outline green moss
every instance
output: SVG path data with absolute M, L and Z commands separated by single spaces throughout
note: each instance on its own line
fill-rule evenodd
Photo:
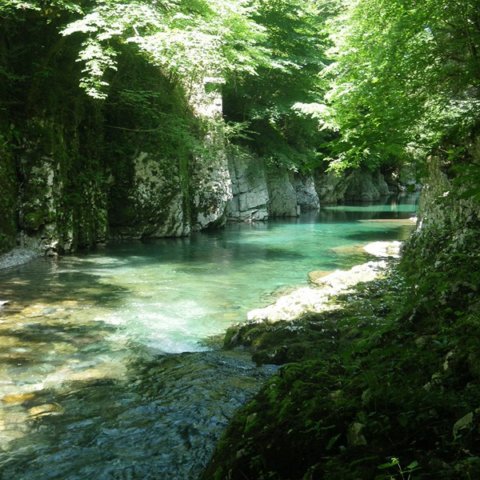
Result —
M 480 305 L 465 291 L 454 301 L 463 303 L 462 313 L 452 314 L 448 304 L 434 311 L 421 310 L 414 289 L 397 270 L 387 278 L 365 286 L 341 298 L 345 308 L 341 314 L 312 316 L 293 323 L 280 322 L 273 325 L 248 325 L 228 333 L 228 343 L 249 346 L 255 352 L 280 363 L 289 362 L 265 386 L 259 394 L 236 415 L 220 443 L 203 479 L 358 479 L 380 479 L 401 478 L 399 467 L 406 471 L 414 469 L 411 478 L 477 478 L 480 473 L 480 433 L 477 428 L 480 417 L 480 348 L 478 342 L 480 331 Z M 460 428 L 457 422 L 470 412 L 472 420 Z M 329 323 L 335 331 L 333 342 L 327 343 Z M 287 352 L 282 358 L 271 354 L 280 347 Z M 393 457 L 399 459 L 399 465 L 389 460 Z
M 0 253 L 4 252 L 10 249 L 15 245 L 16 229 L 16 199 L 17 181 L 11 152 L 6 138 L 0 130 Z

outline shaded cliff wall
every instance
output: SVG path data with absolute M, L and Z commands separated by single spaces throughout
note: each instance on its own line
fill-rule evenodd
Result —
M 232 197 L 227 206 L 227 216 L 229 220 L 238 221 L 251 221 L 266 220 L 270 218 L 296 217 L 302 212 L 319 209 L 320 203 L 312 175 L 303 175 L 292 172 L 285 169 L 270 165 L 247 149 L 236 146 L 229 146 L 229 168 L 232 187 Z
M 15 240 L 17 228 L 16 215 L 16 197 L 17 185 L 15 171 L 15 166 L 11 152 L 8 147 L 8 139 L 4 136 L 0 135 L 0 253 L 9 249 L 15 245 Z
M 417 284 L 417 294 L 426 310 L 441 308 L 448 304 L 458 304 L 459 312 L 478 297 L 477 289 L 480 282 L 480 197 L 479 191 L 480 169 L 480 135 L 473 135 L 467 145 L 464 156 L 454 164 L 439 157 L 428 158 L 428 175 L 419 206 L 419 222 L 415 232 L 406 246 L 404 258 L 402 262 L 405 271 L 413 283 Z
M 348 171 L 340 175 L 319 170 L 315 174 L 315 183 L 321 204 L 333 204 L 345 201 L 351 201 L 368 202 L 377 201 L 384 197 L 404 191 L 417 188 L 414 178 L 408 178 L 404 184 L 398 179 L 389 178 L 389 183 L 384 174 L 379 171 L 360 170 Z
M 1 162 L 2 172 L 7 172 L 3 180 L 11 187 L 3 192 L 10 198 L 1 202 L 11 206 L 4 211 L 9 212 L 9 222 L 1 224 L 2 234 L 8 235 L 10 248 L 15 242 L 15 233 L 21 232 L 21 241 L 28 246 L 37 246 L 45 250 L 67 250 L 88 246 L 105 237 L 105 204 L 104 173 L 101 159 L 103 134 L 101 106 L 83 98 L 78 87 L 80 69 L 73 54 L 74 49 L 67 46 L 65 40 L 58 36 L 55 24 L 38 22 L 33 11 L 24 22 L 16 22 L 9 18 L 2 19 L 3 26 L 0 38 L 2 89 L 0 93 L 0 103 L 3 121 L 0 126 L 3 143 Z
M 91 248 L 112 238 L 139 238 L 187 235 L 192 229 L 201 229 L 223 222 L 226 202 L 231 196 L 230 181 L 221 124 L 216 117 L 221 109 L 220 91 L 207 91 L 203 76 L 199 76 L 194 95 L 183 87 L 180 82 L 171 80 L 145 61 L 127 44 L 118 57 L 118 71 L 111 75 L 109 97 L 103 102 L 89 98 L 79 87 L 81 68 L 76 59 L 79 45 L 74 37 L 60 38 L 55 21 L 46 24 L 31 12 L 27 23 L 6 19 L 0 37 L 0 75 L 5 80 L 0 95 L 0 252 L 19 244 L 53 254 Z

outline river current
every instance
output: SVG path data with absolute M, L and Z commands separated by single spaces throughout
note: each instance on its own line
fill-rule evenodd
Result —
M 412 228 L 405 220 L 415 213 L 415 200 L 378 205 L 330 207 L 295 220 L 231 225 L 220 231 L 196 234 L 189 238 L 113 245 L 93 253 L 53 259 L 37 259 L 23 266 L 0 271 L 0 299 L 10 301 L 0 311 L 0 479 L 79 479 L 139 479 L 184 480 L 197 478 L 232 413 L 258 390 L 264 380 L 276 370 L 274 366 L 255 367 L 246 353 L 220 350 L 221 334 L 233 323 L 245 321 L 248 310 L 271 304 L 275 297 L 292 287 L 306 283 L 308 271 L 342 269 L 367 260 L 360 246 L 375 240 L 405 240 Z

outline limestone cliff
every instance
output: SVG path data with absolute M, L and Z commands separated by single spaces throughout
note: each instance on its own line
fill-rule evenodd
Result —
M 321 206 L 312 176 L 297 174 L 275 166 L 269 165 L 252 153 L 245 149 L 235 147 L 230 149 L 229 164 L 233 196 L 227 207 L 227 216 L 230 221 L 252 221 L 265 220 L 271 218 L 297 217 L 300 213 L 312 210 L 316 210 Z

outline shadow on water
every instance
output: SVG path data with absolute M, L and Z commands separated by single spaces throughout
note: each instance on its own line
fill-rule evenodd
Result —
M 73 300 L 81 304 L 100 304 L 113 307 L 119 303 L 124 296 L 128 294 L 129 290 L 122 286 L 108 284 L 102 276 L 94 272 L 90 272 L 86 269 L 81 271 L 77 270 L 61 271 L 62 262 L 54 263 L 45 268 L 46 259 L 38 259 L 28 264 L 17 268 L 15 272 L 11 270 L 0 273 L 0 298 L 4 298 L 12 302 L 17 302 L 22 305 L 28 305 L 34 303 L 41 303 L 55 305 L 61 300 Z M 9 307 L 0 311 L 0 316 L 6 309 L 8 313 Z M 67 258 L 65 262 L 73 261 Z
M 273 246 L 263 243 L 258 244 L 238 242 L 228 234 L 237 230 L 234 225 L 228 232 L 222 231 L 197 233 L 188 238 L 173 239 L 152 239 L 141 243 L 131 244 L 116 243 L 111 245 L 101 258 L 99 255 L 79 256 L 72 260 L 70 265 L 64 265 L 64 269 L 70 268 L 72 277 L 77 274 L 76 269 L 98 271 L 114 271 L 118 269 L 159 265 L 178 264 L 183 263 L 187 265 L 186 269 L 200 265 L 204 268 L 224 262 L 237 262 L 263 260 L 285 261 L 304 258 L 303 254 L 290 248 L 283 248 L 277 245 Z M 271 231 L 274 227 L 256 228 L 249 231 L 264 232 Z M 243 231 L 248 231 L 248 225 L 241 225 L 237 226 Z M 111 255 L 110 261 L 104 259 L 104 255 Z M 68 278 L 68 272 L 63 272 L 64 278 Z M 101 264 L 98 259 L 102 258 Z
M 397 227 L 391 227 L 387 230 L 368 231 L 362 232 L 352 233 L 345 235 L 345 238 L 355 241 L 359 243 L 366 243 L 378 241 L 382 241 L 405 240 L 410 234 L 412 230 L 412 226 L 399 226 Z

